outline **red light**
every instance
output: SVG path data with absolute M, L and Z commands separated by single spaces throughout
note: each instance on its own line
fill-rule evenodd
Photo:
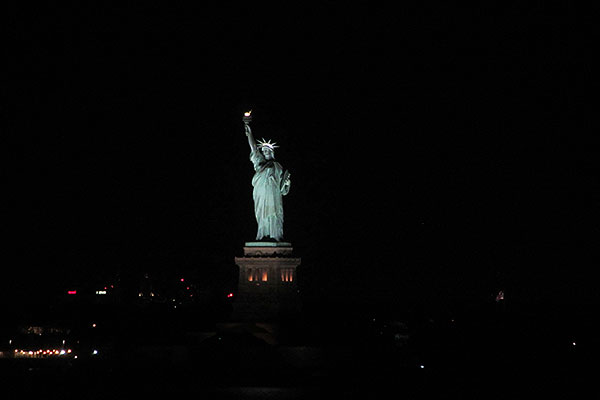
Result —
M 181 278 L 180 281 L 183 282 L 184 282 L 184 278 Z
M 66 294 L 73 295 L 74 295 L 78 292 L 75 290 L 70 290 L 66 292 L 68 293 Z
M 191 290 L 190 289 L 189 285 L 188 287 L 186 287 L 187 290 Z
M 232 298 L 233 297 L 233 293 L 228 293 L 227 296 L 227 298 Z

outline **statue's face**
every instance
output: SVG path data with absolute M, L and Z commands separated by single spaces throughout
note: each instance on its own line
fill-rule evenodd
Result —
M 267 147 L 263 147 L 262 150 L 262 152 L 265 157 L 265 159 L 270 160 L 274 158 L 274 154 L 273 150 Z

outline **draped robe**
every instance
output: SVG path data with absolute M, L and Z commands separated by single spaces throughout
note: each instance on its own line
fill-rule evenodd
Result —
M 255 212 L 258 228 L 256 240 L 260 240 L 267 237 L 280 241 L 283 237 L 283 222 L 284 218 L 282 196 L 287 194 L 287 187 L 283 186 L 284 171 L 281 165 L 273 159 L 267 160 L 259 149 L 250 153 L 250 159 L 254 167 L 255 173 L 252 180 Z

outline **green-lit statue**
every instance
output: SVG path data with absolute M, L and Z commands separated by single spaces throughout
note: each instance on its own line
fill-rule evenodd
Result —
M 270 240 L 281 241 L 283 237 L 283 225 L 284 217 L 282 196 L 287 195 L 290 189 L 290 173 L 283 170 L 282 166 L 275 159 L 274 150 L 277 146 L 269 141 L 264 140 L 256 142 L 252 134 L 249 124 L 251 120 L 251 112 L 246 112 L 243 119 L 245 126 L 245 131 L 251 150 L 250 159 L 254 167 L 255 173 L 252 180 L 255 215 L 258 226 L 256 240 Z

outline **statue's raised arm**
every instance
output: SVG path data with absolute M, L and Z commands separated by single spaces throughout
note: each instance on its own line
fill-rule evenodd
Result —
M 247 124 L 245 124 L 245 131 L 246 135 L 248 138 L 248 142 L 252 152 L 254 152 L 257 150 L 257 146 L 254 138 L 252 134 L 250 126 Z
M 257 148 L 256 142 L 252 134 L 252 132 L 249 124 L 252 120 L 251 115 L 252 110 L 244 113 L 244 117 L 243 119 L 244 123 L 245 133 L 248 139 L 248 142 L 252 152 L 256 152 Z

